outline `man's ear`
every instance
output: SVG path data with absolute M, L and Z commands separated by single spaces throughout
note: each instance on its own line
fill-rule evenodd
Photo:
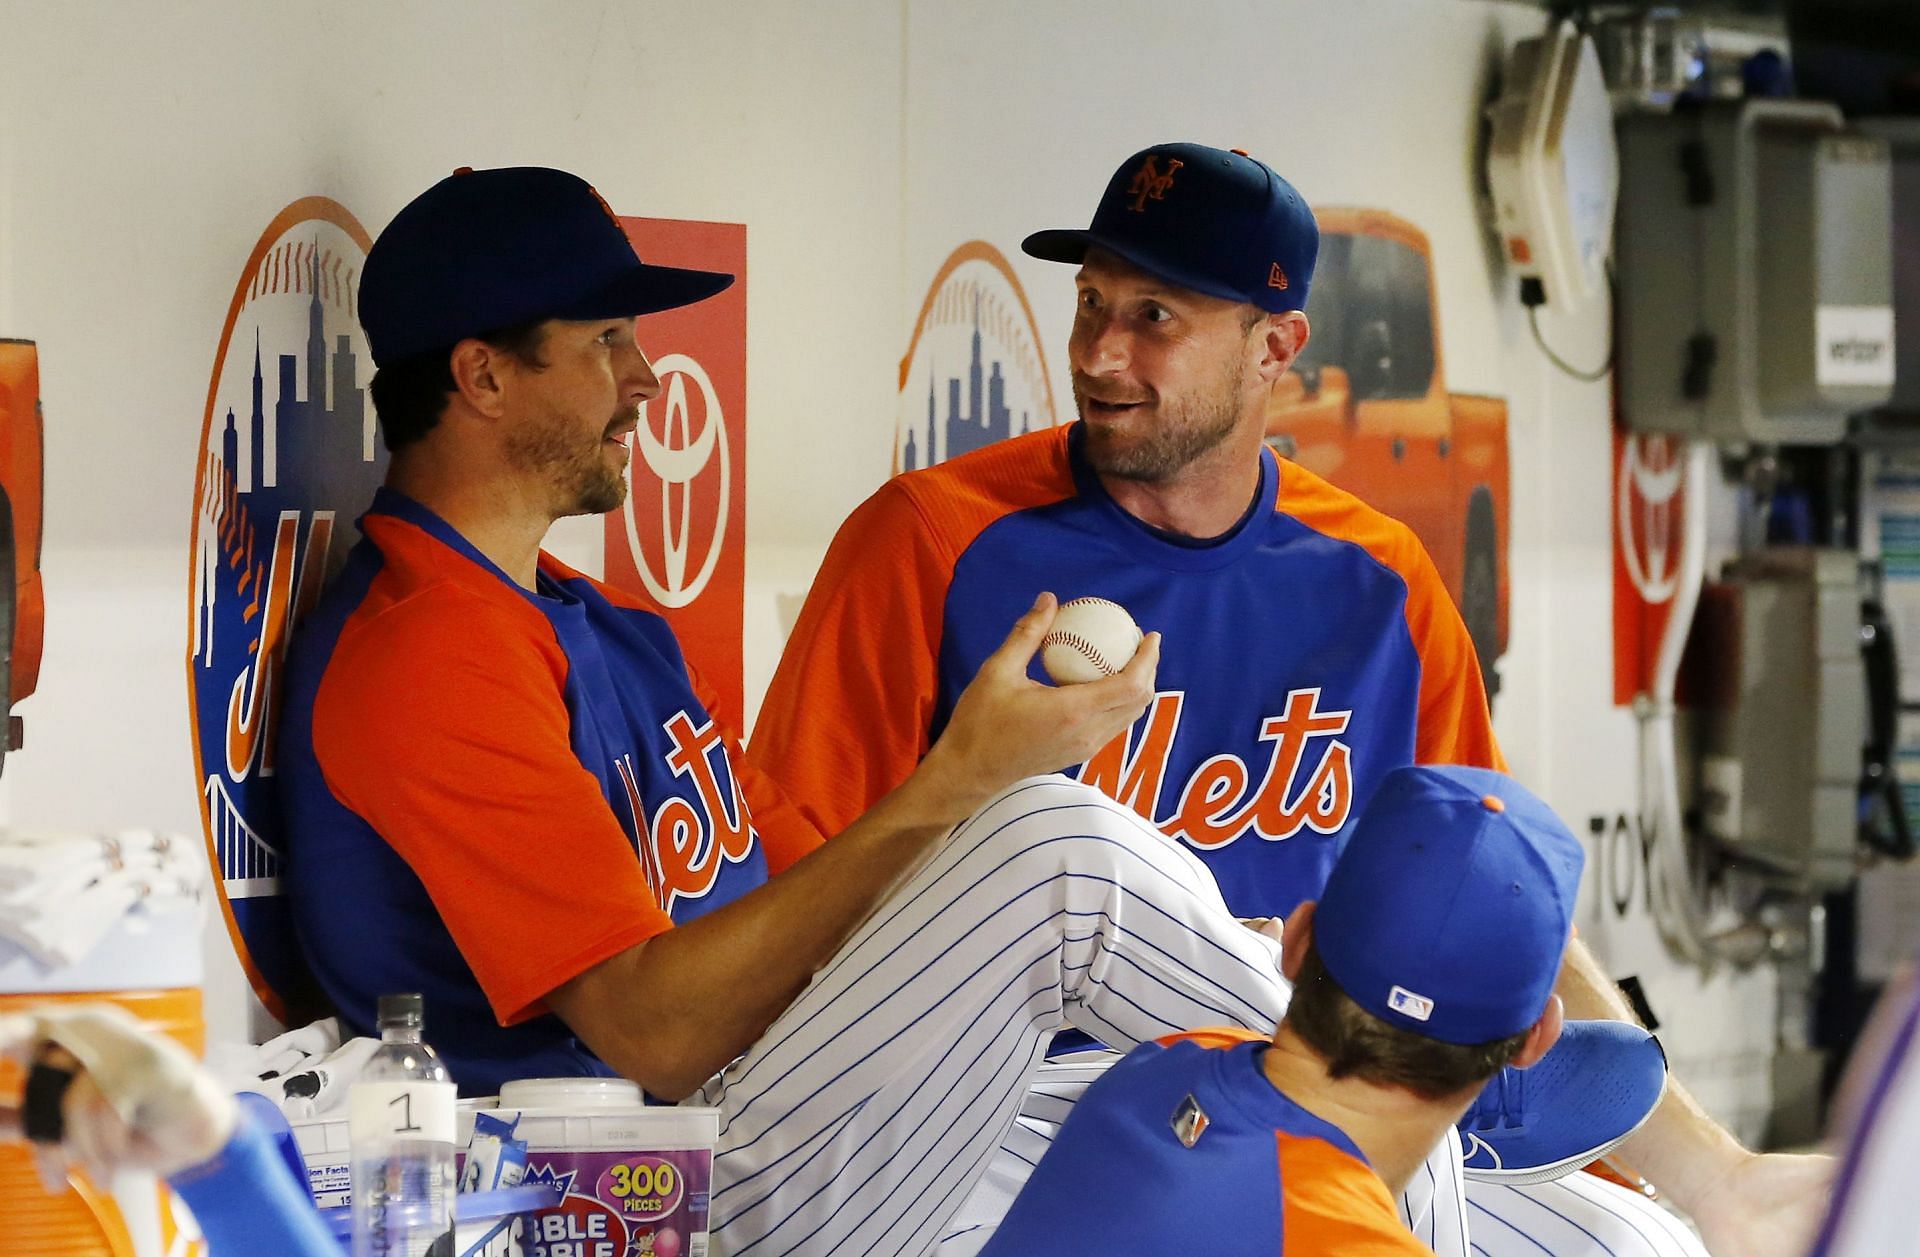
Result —
M 1285 920 L 1282 935 L 1281 971 L 1284 977 L 1290 982 L 1296 981 L 1308 946 L 1312 937 L 1312 923 L 1316 907 L 1316 902 L 1310 900 L 1300 904 Z
M 1524 1069 L 1536 1063 L 1545 1056 L 1559 1038 L 1564 1028 L 1564 1005 L 1559 994 L 1552 994 L 1541 1017 L 1529 1030 L 1525 1041 L 1510 1063 L 1516 1068 Z
M 1304 349 L 1310 337 L 1310 325 L 1303 311 L 1288 311 L 1267 315 L 1257 327 L 1261 334 L 1260 353 L 1257 368 L 1261 378 L 1270 383 L 1285 373 Z
M 472 408 L 490 417 L 498 417 L 504 410 L 503 386 L 505 382 L 507 354 L 482 340 L 471 338 L 458 342 L 451 352 L 449 364 L 456 392 Z

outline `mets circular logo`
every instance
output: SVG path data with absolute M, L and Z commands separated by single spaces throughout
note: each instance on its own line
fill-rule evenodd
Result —
M 372 365 L 355 313 L 356 284 L 371 240 L 351 214 L 332 200 L 311 196 L 286 207 L 268 226 L 245 263 L 219 341 L 204 413 L 193 522 L 188 675 L 197 781 L 205 831 L 236 948 L 261 1001 L 281 1019 L 306 990 L 280 881 L 283 842 L 275 797 L 273 733 L 289 636 L 351 546 L 348 523 L 367 507 L 387 465 L 365 386 Z
M 1651 605 L 1665 604 L 1676 592 L 1681 540 L 1681 522 L 1683 509 L 1681 456 L 1676 441 L 1664 435 L 1628 434 L 1621 440 L 1620 462 L 1616 477 L 1617 536 L 1620 554 L 1629 579 L 1643 601 Z
M 668 353 L 653 364 L 662 389 L 660 396 L 640 405 L 637 425 L 629 441 L 633 454 L 628 463 L 629 491 L 623 509 L 626 535 L 634 567 L 647 592 L 665 608 L 683 608 L 700 596 L 711 582 L 724 549 L 732 486 L 729 444 L 722 405 L 709 375 L 696 359 L 684 353 Z
M 970 241 L 954 251 L 938 271 L 924 301 L 899 372 L 900 410 L 895 439 L 894 467 L 897 472 L 930 466 L 1007 437 L 1059 424 L 1035 318 L 1025 294 L 1004 254 L 985 241 Z

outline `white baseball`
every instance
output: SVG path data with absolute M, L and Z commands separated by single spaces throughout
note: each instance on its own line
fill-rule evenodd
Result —
M 1142 632 L 1127 611 L 1115 602 L 1097 597 L 1081 597 L 1063 603 L 1043 640 L 1041 656 L 1044 668 L 1056 684 L 1075 684 L 1097 680 L 1117 673 L 1131 660 L 1142 640 Z

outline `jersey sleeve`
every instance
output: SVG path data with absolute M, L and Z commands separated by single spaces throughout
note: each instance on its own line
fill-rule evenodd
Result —
M 1423 544 L 1408 530 L 1402 530 L 1396 566 L 1407 582 L 1406 621 L 1421 662 L 1421 673 L 1415 759 L 1418 764 L 1453 764 L 1506 771 L 1507 766 L 1492 729 L 1489 705 L 1475 648 L 1461 616 Z
M 905 780 L 925 753 L 937 698 L 937 668 L 946 590 L 954 566 L 914 500 L 897 479 L 882 487 L 842 525 L 825 557 L 768 690 L 749 747 L 749 758 L 770 775 L 825 836 L 838 834 L 882 796 Z
M 594 778 L 572 753 L 563 690 L 567 661 L 545 620 L 528 607 L 526 619 L 445 585 L 413 596 L 343 632 L 314 703 L 314 748 L 319 767 L 332 794 L 384 838 L 417 875 L 503 1026 L 543 1013 L 546 994 L 616 953 L 672 927 L 672 920 L 653 899 L 634 851 Z
M 1301 1254 L 1341 1254 L 1345 1257 L 1407 1257 L 1432 1253 L 1406 1229 L 1383 1182 L 1363 1162 L 1323 1139 L 1276 1131 L 1281 1193 L 1282 1236 L 1278 1251 L 1285 1257 Z

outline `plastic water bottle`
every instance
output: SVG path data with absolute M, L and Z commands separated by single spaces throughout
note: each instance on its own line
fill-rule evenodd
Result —
M 381 996 L 377 1007 L 381 1042 L 349 1092 L 353 1257 L 453 1257 L 454 1155 L 456 1089 L 439 1057 L 422 1041 L 423 1001 L 419 994 Z

